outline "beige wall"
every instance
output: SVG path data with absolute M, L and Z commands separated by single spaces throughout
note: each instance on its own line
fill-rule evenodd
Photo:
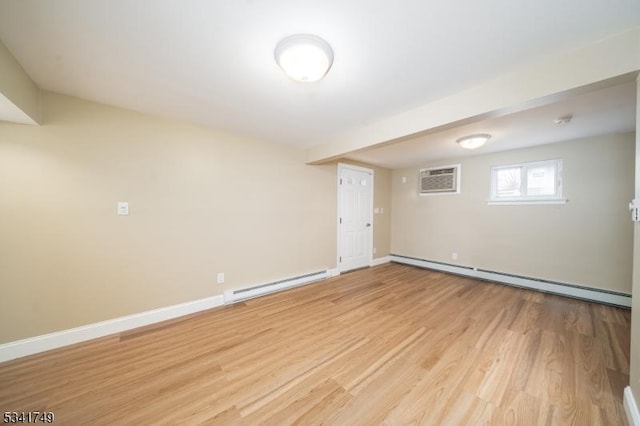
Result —
M 391 170 L 361 162 L 346 159 L 339 162 L 373 169 L 374 174 L 374 198 L 373 203 L 375 208 L 381 209 L 381 213 L 374 214 L 373 221 L 373 247 L 375 251 L 372 258 L 376 259 L 390 255 L 391 239 Z
M 305 166 L 304 151 L 283 146 L 252 141 L 207 129 L 50 93 L 43 93 L 43 127 L 0 123 L 0 343 L 220 294 L 225 289 L 240 287 L 335 267 L 336 247 L 336 166 Z M 131 216 L 116 216 L 116 201 L 129 201 Z M 215 285 L 217 271 L 226 273 L 226 285 Z
M 379 167 L 372 167 L 375 173 L 374 190 L 374 208 L 378 208 L 382 211 L 374 216 L 374 230 L 373 247 L 377 250 L 373 257 L 374 259 L 384 257 L 390 255 L 391 243 L 391 216 L 392 212 L 391 199 L 391 170 Z
M 423 166 L 434 166 L 462 163 L 461 195 L 417 196 L 418 168 L 395 170 L 392 175 L 392 253 L 438 261 L 622 292 L 631 294 L 632 246 L 632 227 L 627 206 L 633 195 L 634 169 L 634 134 L 622 134 L 583 139 L 500 153 L 474 156 L 458 161 L 447 161 Z M 490 166 L 556 158 L 564 159 L 564 194 L 570 201 L 563 205 L 487 205 L 490 188 Z M 452 260 L 451 253 L 458 252 L 458 261 Z M 401 176 L 407 176 L 407 184 L 401 184 Z

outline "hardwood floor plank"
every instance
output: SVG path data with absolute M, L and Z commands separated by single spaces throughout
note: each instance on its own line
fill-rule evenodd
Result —
M 513 395 L 509 395 L 506 399 L 507 403 L 503 404 L 496 409 L 492 420 L 492 424 L 513 425 L 537 425 L 542 423 L 547 416 L 542 407 L 540 400 L 525 393 L 515 391 Z
M 542 308 L 540 303 L 536 303 L 527 301 L 523 301 L 522 307 L 516 315 L 508 329 L 524 334 L 532 330 L 538 330 L 536 323 L 539 315 Z
M 442 413 L 442 417 L 437 420 L 439 424 L 444 426 L 469 425 L 490 425 L 493 414 L 493 407 L 488 403 L 470 393 L 463 391 L 456 395 L 450 402 L 450 408 Z
M 345 406 L 331 414 L 325 419 L 327 424 L 341 425 L 348 424 L 370 425 L 375 424 L 382 424 L 388 412 L 394 409 L 398 403 L 409 391 L 425 372 L 415 364 L 407 363 L 404 355 L 391 360 L 386 366 L 385 373 L 374 376 L 368 382 L 362 382 L 360 387 L 352 398 Z
M 534 362 L 529 368 L 530 371 L 523 390 L 528 394 L 547 402 L 554 403 L 560 400 L 562 396 L 562 362 L 565 355 L 565 347 L 563 342 L 555 332 L 541 331 L 540 338 L 540 343 L 534 357 Z

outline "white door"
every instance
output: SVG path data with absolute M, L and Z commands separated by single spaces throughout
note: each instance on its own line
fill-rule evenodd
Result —
M 372 251 L 373 219 L 372 215 L 373 199 L 373 170 L 353 166 L 338 164 L 338 270 L 342 272 L 371 265 Z

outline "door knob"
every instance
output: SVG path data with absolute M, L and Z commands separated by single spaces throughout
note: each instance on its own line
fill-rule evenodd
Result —
M 371 226 L 371 223 L 367 223 L 366 226 L 369 227 Z

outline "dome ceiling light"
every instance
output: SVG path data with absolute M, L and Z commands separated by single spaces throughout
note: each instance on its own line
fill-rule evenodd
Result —
M 471 150 L 476 149 L 482 146 L 491 138 L 491 134 L 476 134 L 467 136 L 457 139 L 456 142 L 463 148 Z
M 568 115 L 562 116 L 555 119 L 554 122 L 557 125 L 562 125 L 570 123 L 573 117 L 574 116 L 570 114 Z
M 303 82 L 314 82 L 320 80 L 326 75 L 333 63 L 333 52 L 330 46 L 326 41 L 314 35 L 306 34 L 297 34 L 285 38 L 279 42 L 275 50 L 275 59 L 277 63 L 285 72 L 289 77 L 296 81 Z

